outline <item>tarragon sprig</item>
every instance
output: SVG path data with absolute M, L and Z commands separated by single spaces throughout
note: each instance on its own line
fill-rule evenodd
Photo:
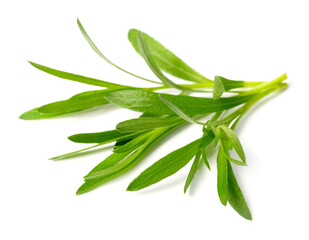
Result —
M 145 88 L 107 82 L 102 80 L 62 71 L 51 68 L 33 62 L 29 64 L 40 70 L 57 77 L 103 88 L 102 90 L 89 91 L 77 94 L 68 99 L 44 105 L 23 113 L 20 118 L 26 120 L 46 119 L 95 107 L 110 104 L 142 113 L 139 118 L 131 119 L 118 123 L 114 130 L 92 133 L 78 133 L 67 138 L 76 143 L 94 144 L 83 149 L 51 158 L 53 160 L 59 160 L 89 154 L 94 150 L 99 150 L 104 145 L 114 142 L 114 149 L 112 154 L 100 163 L 84 177 L 85 182 L 77 191 L 77 195 L 88 192 L 136 165 L 147 154 L 155 147 L 157 142 L 161 140 L 169 133 L 186 124 L 197 124 L 201 126 L 201 137 L 190 143 L 170 153 L 156 162 L 144 171 L 129 184 L 127 191 L 137 191 L 156 183 L 177 172 L 192 160 L 192 165 L 184 185 L 184 193 L 188 189 L 201 162 L 210 170 L 210 165 L 207 156 L 207 148 L 211 145 L 218 148 L 217 161 L 217 189 L 219 198 L 224 207 L 228 203 L 243 217 L 251 220 L 251 214 L 241 190 L 234 175 L 232 165 L 247 166 L 246 157 L 241 143 L 234 130 L 245 113 L 252 108 L 254 104 L 270 94 L 286 89 L 287 84 L 283 82 L 287 77 L 285 73 L 272 81 L 266 82 L 249 82 L 237 80 L 231 80 L 221 76 L 215 76 L 213 81 L 194 70 L 174 54 L 157 41 L 148 35 L 135 29 L 130 29 L 128 37 L 135 50 L 140 54 L 159 81 L 142 77 L 125 70 L 109 60 L 92 41 L 79 20 L 77 20 L 78 26 L 91 48 L 103 59 L 116 68 L 130 75 L 155 84 L 159 84 L 159 86 Z M 178 84 L 169 79 L 163 72 L 193 83 L 189 84 Z M 179 95 L 168 94 L 156 91 L 173 88 L 181 91 Z M 189 96 L 195 92 L 205 93 L 205 97 L 199 97 Z M 231 150 L 236 152 L 238 159 L 231 157 Z M 206 121 L 201 121 L 209 115 L 210 119 Z M 226 93 L 232 96 L 227 97 Z M 211 97 L 207 96 L 211 92 Z

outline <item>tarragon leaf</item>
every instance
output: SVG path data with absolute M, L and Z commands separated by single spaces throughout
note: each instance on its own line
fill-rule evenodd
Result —
M 153 131 L 153 134 L 150 139 L 137 150 L 132 155 L 129 150 L 129 152 L 118 153 L 114 153 L 110 156 L 108 161 L 104 163 L 102 162 L 96 167 L 91 171 L 86 175 L 88 176 L 93 174 L 98 176 L 94 178 L 86 179 L 84 184 L 79 188 L 76 194 L 79 195 L 90 191 L 91 190 L 108 181 L 112 178 L 116 176 L 124 171 L 129 169 L 134 166 L 134 163 L 138 162 L 138 160 L 144 156 L 155 144 L 158 141 L 167 134 L 176 128 L 177 126 L 165 129 L 158 129 Z M 100 176 L 101 175 L 96 173 L 104 172 L 105 170 L 105 174 Z M 106 172 L 107 169 L 110 169 L 110 171 Z M 128 154 L 131 154 L 129 157 Z
M 185 194 L 190 185 L 196 172 L 200 161 L 201 155 L 200 151 L 199 153 L 197 153 L 195 157 L 191 167 L 185 183 L 184 190 L 184 192 Z
M 246 82 L 242 81 L 230 80 L 220 76 L 215 76 L 214 82 L 213 93 L 213 98 L 215 99 L 219 99 L 222 95 L 223 93 L 227 91 L 235 88 L 239 88 L 244 87 L 244 83 Z
M 199 122 L 187 115 L 174 104 L 164 97 L 165 96 L 159 95 L 160 99 L 174 112 L 181 118 L 188 122 L 192 124 L 195 124 L 204 125 L 204 123 Z
M 85 148 L 81 149 L 71 152 L 63 154 L 50 158 L 49 160 L 62 160 L 67 159 L 84 155 L 91 153 L 98 150 L 99 149 L 96 149 L 106 143 L 101 143 Z M 92 149 L 96 148 L 95 150 Z
M 215 100 L 220 98 L 224 92 L 225 91 L 224 86 L 221 80 L 218 76 L 215 76 L 213 90 L 213 99 L 215 99 Z
M 174 54 L 167 49 L 161 44 L 157 41 L 145 33 L 142 34 L 148 47 L 150 54 L 155 62 L 161 70 L 172 75 L 185 80 L 196 82 L 206 82 L 211 81 L 200 74 L 194 70 L 185 63 Z M 131 29 L 128 34 L 128 38 L 135 49 L 140 55 L 140 51 L 138 45 L 138 33 L 139 31 L 135 29 Z
M 223 205 L 226 206 L 228 198 L 228 176 L 227 161 L 225 157 L 223 147 L 220 145 L 217 157 L 217 189 L 219 197 L 220 200 Z
M 224 125 L 220 125 L 219 127 L 223 130 L 227 137 L 226 141 L 230 144 L 231 147 L 233 147 L 240 158 L 243 162 L 244 163 L 246 163 L 246 159 L 245 156 L 244 151 L 240 142 L 236 134 L 233 130 L 229 128 Z
M 137 132 L 150 130 L 158 128 L 166 127 L 170 127 L 176 125 L 182 121 L 183 120 L 178 117 L 174 116 L 171 116 L 167 117 L 144 117 L 132 119 L 121 122 L 117 124 L 116 129 L 121 132 Z
M 107 93 L 109 93 L 115 90 L 104 89 L 106 90 L 99 90 L 89 91 L 77 94 L 66 100 L 56 102 L 48 104 L 45 105 L 38 108 L 38 111 L 42 113 L 64 114 L 67 113 L 79 111 L 91 108 L 96 106 L 108 104 L 109 103 L 106 99 L 105 97 Z
M 150 137 L 153 133 L 151 132 L 147 132 L 138 136 L 127 143 L 121 146 L 117 147 L 114 148 L 114 152 L 124 152 L 128 151 L 133 150 L 145 143 Z
M 138 135 L 139 133 L 123 133 L 116 130 L 110 130 L 110 131 L 91 133 L 82 133 L 73 135 L 68 137 L 68 139 L 74 142 L 81 143 L 101 143 L 105 142 L 122 141 L 126 140 Z
M 154 143 L 158 139 L 169 131 L 173 129 L 173 126 L 172 128 L 162 129 L 157 129 L 153 130 L 149 133 L 151 137 L 146 140 L 148 141 L 144 142 L 140 142 L 134 146 L 135 148 L 136 149 L 131 149 L 128 152 L 132 153 L 122 161 L 118 164 L 108 169 L 103 169 L 105 170 L 93 172 L 84 177 L 86 181 L 87 180 L 96 178 L 100 178 L 111 174 L 115 174 L 130 166 L 132 164 L 139 158 L 141 154 L 145 152 L 148 147 Z
M 101 171 L 110 168 L 114 166 L 128 156 L 129 152 L 125 152 L 123 153 L 114 153 L 112 154 L 99 164 L 92 170 L 88 173 L 90 174 L 94 172 Z M 78 195 L 88 192 L 92 190 L 107 181 L 110 180 L 110 177 L 115 176 L 117 176 L 113 173 L 109 174 L 111 175 L 106 175 L 102 177 L 88 180 L 84 181 L 86 182 L 81 186 L 80 186 L 76 193 Z
M 147 46 L 142 33 L 143 32 L 139 32 L 138 35 L 138 45 L 139 51 L 141 55 L 144 59 L 154 74 L 166 85 L 183 91 L 197 91 L 179 85 L 175 83 L 169 79 L 162 73 L 160 69 L 155 62 L 150 54 Z
M 234 175 L 233 170 L 230 163 L 228 162 L 227 161 L 228 175 L 228 201 L 233 208 L 237 212 L 243 217 L 248 220 L 252 220 L 251 214 L 243 195 Z
M 87 33 L 79 20 L 80 19 L 77 19 L 77 23 L 80 30 L 82 34 L 85 38 L 91 47 L 98 55 L 99 56 L 107 62 L 113 66 L 126 73 L 133 76 L 141 79 L 147 81 L 154 83 L 158 83 L 160 84 L 162 83 L 158 82 L 141 77 L 134 74 L 130 72 L 129 72 L 122 68 L 112 62 L 104 55 L 102 53 L 94 43 L 91 39 Z
M 169 107 L 164 104 L 160 98 L 158 93 L 140 90 L 122 90 L 120 91 L 108 93 L 106 97 L 109 102 L 118 106 L 140 112 L 151 113 L 161 115 L 175 115 L 175 112 L 170 109 Z M 205 98 L 188 96 L 178 95 L 160 94 L 165 98 L 177 106 L 186 114 L 190 116 L 193 115 L 210 113 L 225 110 L 237 106 L 246 102 L 251 99 L 254 95 L 237 96 L 225 98 L 221 98 L 217 100 L 210 98 Z
M 202 159 L 208 169 L 210 170 L 210 165 L 208 161 L 206 153 L 206 149 L 204 148 L 202 148 L 201 151 Z
M 30 110 L 26 112 L 25 112 L 19 116 L 20 119 L 27 120 L 35 120 L 46 119 L 58 116 L 61 114 L 49 113 L 42 113 L 38 111 L 38 108 L 37 108 Z
M 61 78 L 74 81 L 91 85 L 109 88 L 120 88 L 127 87 L 127 86 L 116 84 L 104 81 L 79 75 L 53 69 L 36 63 L 29 61 L 30 64 L 36 68 L 42 71 L 55 76 Z
M 151 166 L 144 171 L 136 178 L 130 183 L 127 189 L 129 191 L 136 191 L 144 188 L 156 183 L 169 176 L 174 174 L 182 168 L 198 153 L 201 142 L 201 139 L 198 139 L 185 146 L 174 151 L 162 158 L 156 162 Z

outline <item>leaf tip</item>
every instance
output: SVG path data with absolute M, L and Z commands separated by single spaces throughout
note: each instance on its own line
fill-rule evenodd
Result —
M 34 67 L 38 68 L 39 64 L 36 63 L 29 60 L 27 62 Z
M 76 142 L 75 135 L 70 135 L 72 136 L 68 136 L 67 139 L 73 142 Z
M 24 113 L 23 113 L 17 118 L 24 120 L 30 120 L 26 117 L 28 116 Z
M 78 26 L 81 26 L 81 23 L 78 17 L 77 18 L 77 22 Z
M 128 186 L 126 190 L 127 191 L 135 191 L 140 190 L 135 186 L 133 185 L 135 184 L 131 184 L 134 182 L 131 182 Z
M 82 190 L 81 186 L 76 192 L 75 195 L 78 196 L 83 194 L 87 192 L 83 190 Z

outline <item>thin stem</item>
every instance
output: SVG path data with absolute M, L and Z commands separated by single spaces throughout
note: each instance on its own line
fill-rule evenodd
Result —
M 190 89 L 202 89 L 209 88 L 203 91 L 203 92 L 207 92 L 212 93 L 213 91 L 213 82 L 206 82 L 204 83 L 186 84 L 179 84 L 179 86 L 184 87 Z M 170 89 L 173 87 L 169 86 L 157 86 L 159 87 L 143 88 L 145 90 L 154 91 L 166 89 Z M 258 86 L 265 83 L 266 82 L 244 82 L 244 87 L 253 87 Z M 233 93 L 245 93 L 249 90 L 235 90 L 233 89 L 226 92 Z
M 247 95 L 256 93 L 278 84 L 283 82 L 283 81 L 287 79 L 287 74 L 285 73 L 271 81 L 263 83 L 264 84 L 259 85 L 256 87 L 250 90 L 246 91 L 242 94 L 240 95 Z
M 285 89 L 287 86 L 287 84 L 283 83 L 281 83 L 271 88 L 266 90 L 259 94 L 251 100 L 226 117 L 218 121 L 211 123 L 215 126 L 217 126 L 223 124 L 230 124 L 233 120 L 242 115 L 246 112 L 258 101 L 271 93 L 280 89 Z

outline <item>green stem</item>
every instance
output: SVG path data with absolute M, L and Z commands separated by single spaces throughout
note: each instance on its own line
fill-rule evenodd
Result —
M 184 87 L 190 89 L 202 89 L 209 88 L 204 91 L 207 92 L 212 93 L 213 91 L 213 82 L 207 82 L 203 83 L 187 84 L 179 84 L 179 86 Z M 157 86 L 159 87 L 146 88 L 142 88 L 143 90 L 154 91 L 166 89 L 170 89 L 173 87 L 169 86 Z M 258 86 L 265 83 L 266 82 L 244 82 L 244 87 L 253 87 Z M 247 90 L 231 90 L 227 92 L 234 93 L 243 93 L 249 91 Z
M 247 95 L 257 93 L 268 88 L 272 87 L 281 83 L 285 80 L 287 79 L 287 74 L 285 73 L 271 81 L 263 83 L 252 89 L 244 92 L 240 95 Z
M 266 96 L 275 91 L 284 89 L 288 86 L 287 85 L 286 83 L 277 84 L 278 84 L 266 90 L 259 94 L 251 100 L 249 101 L 241 107 L 237 109 L 237 110 L 226 117 L 218 121 L 212 123 L 214 127 L 222 124 L 229 124 L 235 119 L 238 117 L 240 117 L 246 112 L 257 102 Z

